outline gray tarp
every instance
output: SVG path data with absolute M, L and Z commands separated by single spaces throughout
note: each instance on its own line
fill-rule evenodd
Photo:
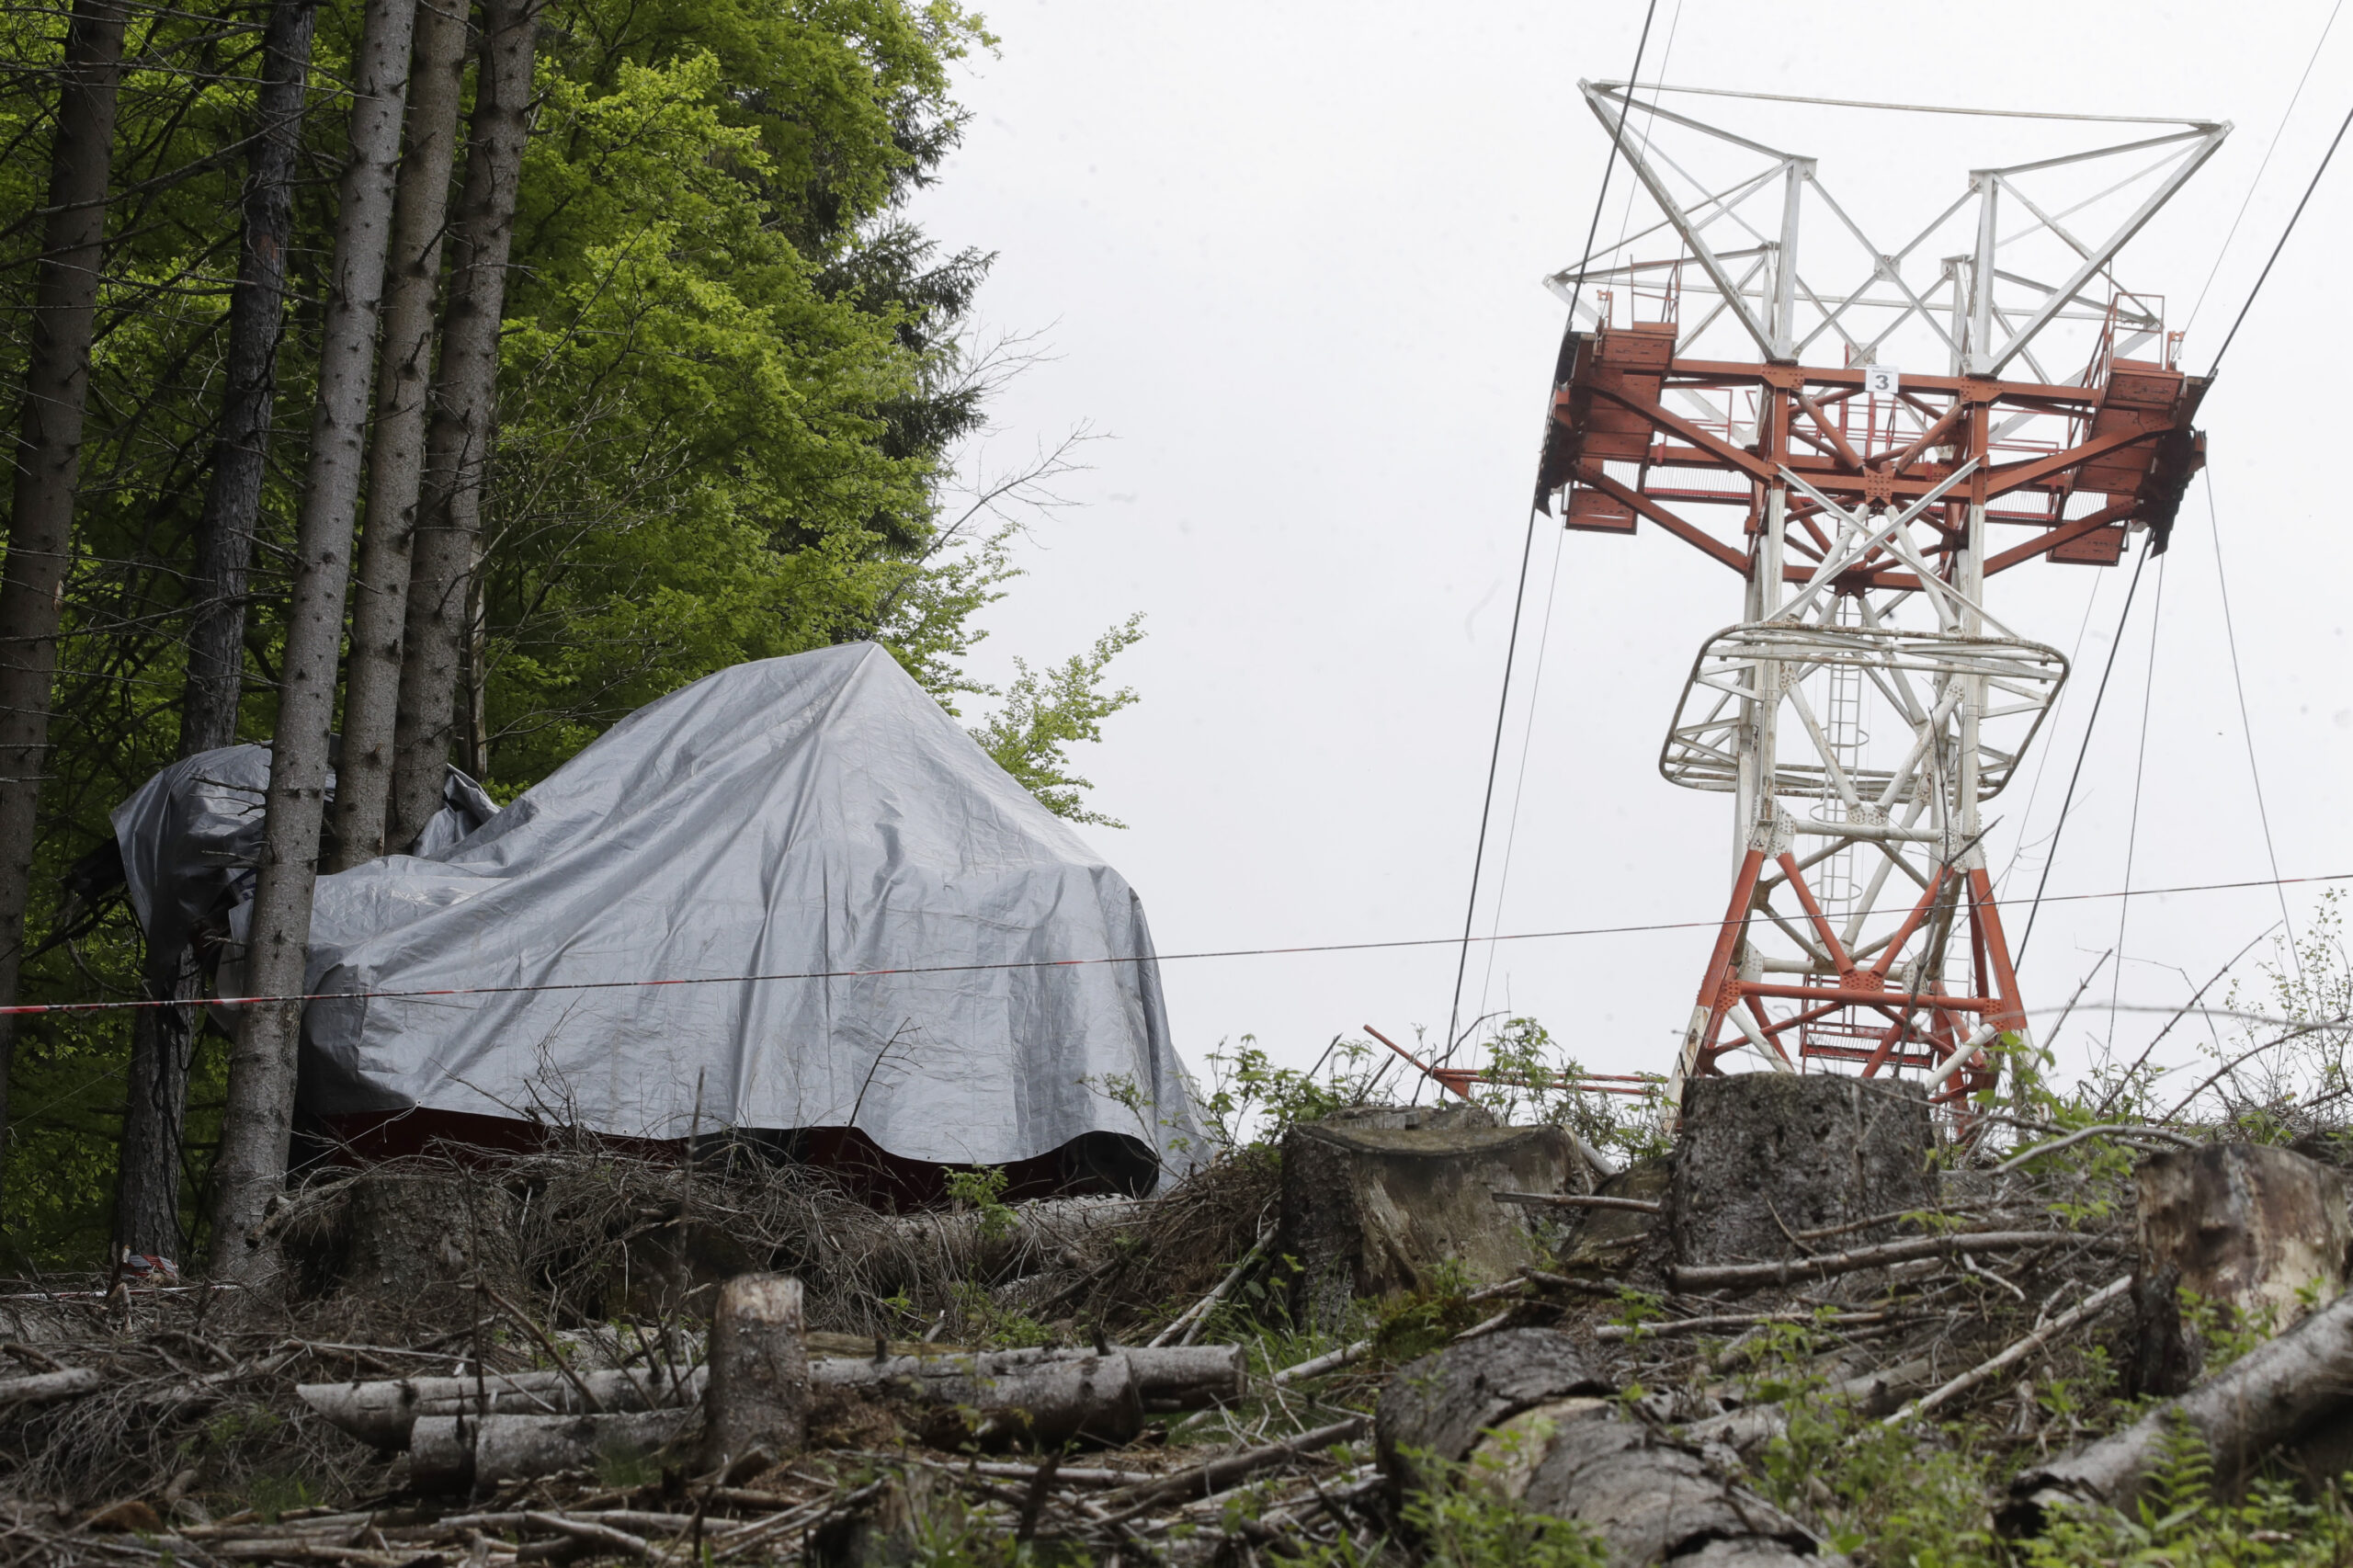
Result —
M 431 857 L 392 857 L 319 881 L 308 990 L 349 993 L 692 980 L 722 983 L 315 1001 L 307 1011 L 302 1095 L 310 1115 L 341 1117 L 411 1108 L 544 1119 L 623 1136 L 674 1139 L 701 1129 L 856 1127 L 891 1154 L 921 1161 L 996 1165 L 1038 1155 L 1097 1131 L 1142 1139 L 1179 1175 L 1205 1153 L 1169 1032 L 1143 911 L 1125 881 L 1000 768 L 882 649 L 859 643 L 726 669 L 638 710 L 461 842 Z M 881 971 L 857 978 L 749 980 L 744 977 Z
M 126 896 L 146 936 L 150 978 L 165 984 L 200 925 L 223 920 L 231 909 L 250 900 L 263 842 L 264 806 L 270 765 L 270 749 L 261 744 L 244 744 L 199 753 L 164 768 L 110 814 L 124 874 Z M 495 814 L 496 807 L 475 782 L 452 767 L 445 783 L 443 808 L 429 820 L 415 846 L 423 854 L 448 847 Z M 326 788 L 332 801 L 335 782 L 331 772 Z

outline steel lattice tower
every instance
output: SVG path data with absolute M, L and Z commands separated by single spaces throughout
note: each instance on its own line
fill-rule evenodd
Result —
M 1984 804 L 2009 784 L 2068 672 L 2061 653 L 2018 634 L 1988 607 L 1990 580 L 2030 561 L 2113 566 L 2134 534 L 2160 552 L 2204 444 L 2192 424 L 2205 383 L 2181 372 L 2161 301 L 2117 279 L 2117 256 L 2229 134 L 2227 123 L 2175 119 L 2080 124 L 2102 117 L 2006 115 L 2099 144 L 1970 173 L 1959 196 L 1898 249 L 1882 248 L 1818 180 L 1816 162 L 1666 108 L 1696 89 L 1579 84 L 1651 208 L 1652 225 L 1549 279 L 1575 307 L 1560 353 L 1536 503 L 1571 529 L 1631 534 L 1647 525 L 1699 551 L 1742 578 L 1740 618 L 1701 646 L 1658 761 L 1668 781 L 1733 797 L 1734 862 L 1729 900 L 1668 1091 L 1745 1049 L 1779 1072 L 1841 1063 L 1870 1076 L 1913 1068 L 1947 1103 L 1996 1082 L 2002 1041 L 2026 1042 L 2029 1026 L 1982 845 Z M 1781 98 L 1826 110 L 1973 113 Z

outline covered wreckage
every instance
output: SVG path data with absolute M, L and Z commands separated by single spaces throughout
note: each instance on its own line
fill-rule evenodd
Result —
M 633 1141 L 752 1134 L 785 1155 L 865 1170 L 902 1197 L 937 1189 L 943 1166 L 1010 1166 L 1016 1191 L 1143 1191 L 1197 1164 L 1205 1151 L 1168 1027 L 1144 912 L 1126 881 L 992 760 L 883 649 L 863 642 L 728 668 L 646 706 L 461 837 L 479 791 L 454 774 L 441 842 L 319 879 L 313 921 L 299 1103 L 309 1133 L 363 1152 L 395 1153 L 433 1136 L 511 1144 L 561 1125 Z M 152 780 L 114 815 L 133 906 L 154 940 L 188 928 L 188 905 L 225 900 L 233 955 L 252 854 L 267 754 L 250 746 L 190 759 Z M 233 958 L 219 965 L 218 994 L 239 994 Z

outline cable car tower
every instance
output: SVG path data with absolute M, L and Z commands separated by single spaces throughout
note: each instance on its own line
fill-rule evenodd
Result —
M 2220 145 L 2228 123 L 2000 114 L 2094 146 L 1972 171 L 1948 206 L 1891 248 L 1823 186 L 1814 157 L 1784 151 L 1667 107 L 1747 95 L 1589 81 L 1579 87 L 1652 209 L 1626 239 L 1547 280 L 1575 305 L 1558 361 L 1536 502 L 1568 528 L 1630 535 L 1649 527 L 1700 551 L 1742 580 L 1739 618 L 1700 646 L 1658 761 L 1670 783 L 1733 797 L 1733 866 L 1727 913 L 1701 980 L 1668 1094 L 1745 1050 L 1769 1069 L 1925 1074 L 1932 1098 L 1949 1104 L 1997 1081 L 2002 1039 L 2026 1040 L 2028 1022 L 1983 846 L 1986 804 L 2010 784 L 2067 675 L 2067 659 L 1996 616 L 1988 587 L 2004 572 L 2037 562 L 2112 567 L 2134 535 L 2160 552 L 2204 444 L 2192 424 L 2205 383 L 2181 372 L 2161 299 L 2119 281 L 2117 256 Z M 1900 108 L 1781 97 L 1820 112 Z M 1912 201 L 1922 182 L 1909 174 L 1884 191 Z

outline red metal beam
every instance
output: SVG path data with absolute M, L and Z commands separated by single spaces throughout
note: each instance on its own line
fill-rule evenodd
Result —
M 1611 497 L 1745 576 L 1752 565 L 1750 556 L 1711 537 L 1694 525 L 1677 517 L 1646 495 L 1608 476 L 1597 463 L 1581 464 L 1576 483 Z

